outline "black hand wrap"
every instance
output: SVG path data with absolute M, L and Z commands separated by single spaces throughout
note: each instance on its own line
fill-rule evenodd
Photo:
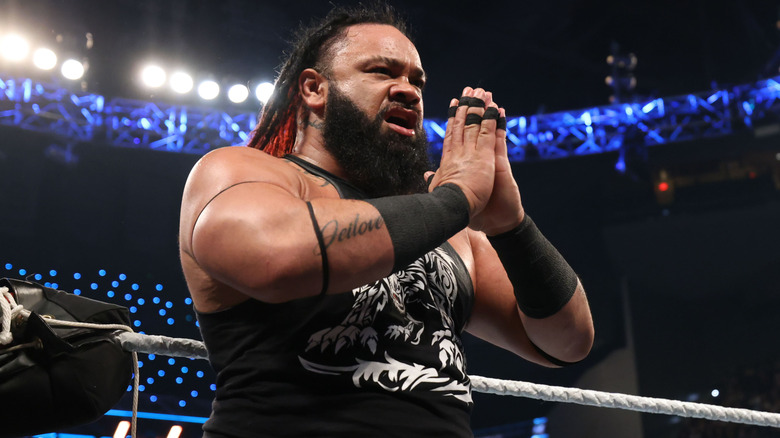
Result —
M 484 120 L 489 119 L 497 120 L 499 117 L 499 112 L 497 108 L 493 107 L 488 107 L 484 112 L 482 117 Z
M 477 124 L 477 125 L 482 123 L 483 117 L 478 114 L 473 113 L 469 113 L 466 117 L 465 122 L 465 126 L 473 125 Z
M 366 200 L 378 210 L 384 221 L 393 244 L 395 261 L 392 272 L 397 272 L 428 252 L 434 249 L 468 225 L 470 217 L 470 207 L 466 197 L 458 186 L 450 183 L 437 187 L 430 193 L 387 197 Z
M 463 96 L 459 99 L 458 106 L 462 106 L 475 107 L 485 108 L 485 104 L 484 100 L 475 97 Z
M 556 314 L 572 297 L 576 289 L 578 281 L 577 275 L 551 243 L 543 236 L 527 213 L 522 222 L 515 229 L 497 236 L 488 237 L 506 270 L 513 287 L 517 302 L 523 313 L 530 317 L 540 319 Z
M 507 126 L 507 121 L 506 117 L 499 117 L 497 120 L 497 124 L 496 129 L 499 130 L 506 130 Z
M 448 118 L 450 118 L 455 117 L 458 107 L 459 106 L 452 106 L 448 108 Z

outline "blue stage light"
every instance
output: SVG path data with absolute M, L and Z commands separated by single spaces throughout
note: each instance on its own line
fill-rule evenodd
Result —
M 145 390 L 145 386 L 143 385 L 139 385 L 138 390 L 140 392 L 146 391 Z
M 173 358 L 169 358 L 168 360 L 168 364 L 170 365 L 174 365 L 175 363 L 175 359 Z
M 186 402 L 184 400 L 180 400 L 179 402 L 179 406 L 181 407 L 185 407 L 186 406 Z
M 10 263 L 6 263 L 5 265 L 5 269 L 7 270 L 11 270 L 13 267 L 14 266 Z
M 99 276 L 105 276 L 107 272 L 103 269 L 100 269 L 98 272 Z
M 73 274 L 73 278 L 77 280 L 81 279 L 81 274 L 77 272 Z
M 92 284 L 90 286 L 92 290 L 97 290 L 98 288 L 98 284 L 96 283 L 90 283 Z
M 73 294 L 77 295 L 81 295 L 81 290 L 79 289 L 74 289 L 73 292 Z
M 143 367 L 143 361 L 138 360 L 140 361 L 138 361 L 138 366 L 139 368 Z
M 132 295 L 128 293 L 124 295 L 124 299 L 127 301 L 133 300 L 132 299 Z
M 216 386 L 215 384 L 211 384 L 210 387 L 210 388 L 212 391 L 216 391 Z
M 135 320 L 134 322 L 134 326 L 136 327 L 140 327 L 141 323 L 139 320 Z
M 148 359 L 150 360 L 154 360 L 156 357 L 156 355 L 154 354 L 148 354 Z
M 156 286 L 156 290 L 158 291 L 162 291 L 163 290 L 163 286 L 161 284 L 157 284 Z
M 49 282 L 45 282 L 44 285 L 46 287 L 51 287 L 51 283 Z
M 139 298 L 137 301 L 137 302 L 139 305 L 143 305 L 145 304 L 145 300 L 143 298 Z
M 178 376 L 175 380 L 177 384 L 179 384 L 183 383 L 183 378 L 179 377 Z
M 137 307 L 133 306 L 132 305 L 129 309 L 130 313 L 136 313 L 137 311 Z
M 186 305 L 191 305 L 192 303 L 192 299 L 190 297 L 186 297 L 184 301 Z
M 166 312 L 166 310 L 164 309 L 160 309 L 159 311 L 159 315 L 161 316 L 165 316 Z
M 26 275 L 27 271 L 24 269 L 19 269 L 19 275 Z
M 188 372 L 188 368 L 186 367 L 182 367 L 181 370 L 182 373 L 186 374 Z
M 151 385 L 152 384 L 154 383 L 154 378 L 150 377 L 146 379 L 147 383 Z
M 198 396 L 198 392 L 196 390 L 192 390 L 194 391 L 191 391 L 190 395 L 193 397 L 197 397 Z
M 202 371 L 198 371 L 197 370 L 196 375 L 199 378 L 203 378 L 204 376 L 204 372 Z
M 58 289 L 58 285 L 59 287 L 58 283 L 52 283 L 51 286 L 53 289 Z
M 159 297 L 154 297 L 153 299 L 153 303 L 155 304 L 159 304 L 161 301 Z
M 110 290 L 107 292 L 107 296 L 110 298 L 113 298 L 115 295 L 114 291 Z
M 168 301 L 165 303 L 165 307 L 169 309 L 172 308 L 172 302 Z
M 49 275 L 53 277 L 57 275 L 57 271 L 55 270 L 50 270 L 49 273 Z
M 173 325 L 175 321 L 174 320 L 173 318 L 168 318 L 167 320 L 167 324 L 169 325 Z
M 158 373 L 157 373 L 159 377 L 163 377 L 165 375 L 165 371 L 163 370 L 158 370 Z
M 149 398 L 151 402 L 156 402 L 158 398 L 157 397 L 156 395 L 151 395 L 153 396 L 149 396 L 151 397 Z
M 35 274 L 34 278 L 35 278 L 36 281 L 38 281 L 42 279 L 42 275 L 40 274 Z
M 119 287 L 119 282 L 115 280 L 113 281 L 112 282 L 112 287 L 116 287 L 115 288 Z
M 118 278 L 123 281 L 127 278 L 125 274 L 121 273 L 122 274 L 119 274 Z
M 135 283 L 134 283 L 131 285 L 131 289 L 135 291 L 139 290 L 139 285 Z

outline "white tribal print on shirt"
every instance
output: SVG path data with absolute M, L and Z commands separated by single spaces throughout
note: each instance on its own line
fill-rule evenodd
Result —
M 448 252 L 440 246 L 412 263 L 406 268 L 374 283 L 352 290 L 354 304 L 339 326 L 325 328 L 312 334 L 305 352 L 298 357 L 305 370 L 322 374 L 350 376 L 354 385 L 359 388 L 373 387 L 392 392 L 401 391 L 429 391 L 453 397 L 469 405 L 472 403 L 470 382 L 466 372 L 466 363 L 455 313 L 458 285 L 455 269 L 465 269 L 462 264 L 456 263 Z

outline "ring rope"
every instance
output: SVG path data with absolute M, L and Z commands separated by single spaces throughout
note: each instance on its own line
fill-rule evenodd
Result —
M 631 395 L 546 385 L 519 381 L 513 381 L 477 376 L 470 376 L 473 390 L 482 393 L 517 396 L 541 400 L 629 410 L 647 413 L 662 414 L 780 428 L 780 414 L 739 408 L 730 408 L 714 405 Z M 117 335 L 121 345 L 127 350 L 140 352 L 198 359 L 207 359 L 208 355 L 204 344 L 198 340 L 176 338 L 127 332 L 122 332 Z

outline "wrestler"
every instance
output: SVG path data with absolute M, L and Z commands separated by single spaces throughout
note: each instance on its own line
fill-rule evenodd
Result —
M 180 228 L 181 262 L 217 381 L 212 414 L 204 426 L 204 437 L 314 436 L 470 436 L 471 391 L 461 337 L 464 330 L 543 366 L 561 366 L 583 360 L 593 343 L 593 325 L 583 287 L 571 268 L 526 215 L 507 157 L 505 112 L 487 91 L 468 87 L 451 102 L 441 161 L 435 173 L 429 171 L 426 137 L 422 127 L 425 74 L 420 58 L 403 25 L 389 7 L 335 9 L 321 22 L 303 31 L 288 57 L 248 147 L 221 148 L 205 155 L 192 170 L 183 193 Z

